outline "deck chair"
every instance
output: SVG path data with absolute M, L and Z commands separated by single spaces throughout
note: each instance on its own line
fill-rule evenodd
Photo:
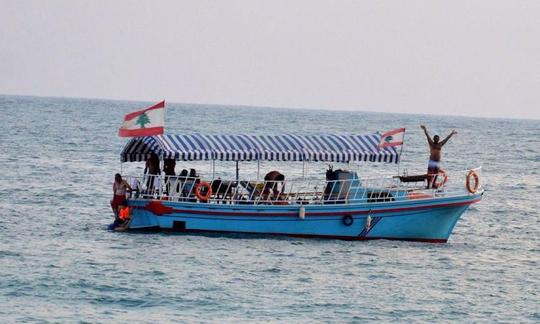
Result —
M 245 188 L 248 193 L 248 199 L 249 201 L 253 201 L 257 199 L 262 193 L 262 191 L 258 188 L 257 187 L 257 183 L 253 183 L 248 181 L 240 181 L 240 185 Z

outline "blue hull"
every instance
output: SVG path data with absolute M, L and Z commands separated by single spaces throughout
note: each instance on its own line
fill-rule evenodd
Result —
M 270 205 L 245 205 L 209 204 L 147 200 L 129 200 L 129 205 L 133 207 L 132 220 L 130 224 L 130 230 L 156 229 L 192 233 L 203 232 L 246 233 L 344 239 L 353 240 L 387 239 L 432 242 L 446 242 L 460 217 L 472 203 L 478 202 L 482 195 L 477 194 L 458 197 L 425 199 L 375 203 L 364 203 L 340 205 L 304 205 L 305 219 L 299 218 L 301 205 L 274 206 Z

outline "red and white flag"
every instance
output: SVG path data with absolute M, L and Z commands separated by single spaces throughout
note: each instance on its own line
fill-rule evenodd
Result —
M 118 134 L 121 137 L 126 137 L 149 136 L 163 134 L 164 132 L 164 115 L 165 101 L 162 101 L 152 106 L 126 115 L 125 115 L 123 124 L 120 128 Z
M 384 133 L 381 135 L 381 139 L 379 143 L 378 147 L 381 148 L 396 146 L 403 145 L 403 142 L 404 138 L 405 128 L 398 128 L 400 129 L 395 129 Z

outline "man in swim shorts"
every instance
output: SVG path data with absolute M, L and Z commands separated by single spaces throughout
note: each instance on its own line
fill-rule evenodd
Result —
M 442 153 L 441 155 L 442 146 L 454 135 L 458 133 L 454 130 L 443 140 L 439 141 L 440 139 L 438 135 L 434 135 L 432 139 L 428 133 L 426 127 L 423 125 L 419 126 L 422 128 L 427 138 L 430 150 L 430 156 L 428 164 L 428 168 L 427 172 L 428 176 L 428 188 L 432 187 L 432 182 L 434 181 L 436 176 L 440 170 L 440 164 Z
M 116 218 L 118 220 L 119 206 L 126 205 L 126 195 L 127 191 L 132 191 L 131 187 L 122 177 L 118 172 L 115 176 L 115 180 L 113 184 L 113 198 L 111 201 L 111 206 Z

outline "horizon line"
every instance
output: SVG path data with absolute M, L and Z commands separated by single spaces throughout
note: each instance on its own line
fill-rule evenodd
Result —
M 373 113 L 383 114 L 412 115 L 442 117 L 457 117 L 464 118 L 487 119 L 512 120 L 531 121 L 540 121 L 540 118 L 533 117 L 529 118 L 519 117 L 506 117 L 484 116 L 473 116 L 454 114 L 440 114 L 428 113 L 404 112 L 372 111 L 368 110 L 340 108 L 330 109 L 331 108 L 297 107 L 269 106 L 263 105 L 234 104 L 226 103 L 212 103 L 190 102 L 180 102 L 170 101 L 165 98 L 157 98 L 156 100 L 124 99 L 113 98 L 91 97 L 60 96 L 52 95 L 13 94 L 6 94 L 0 93 L 0 96 L 43 98 L 56 99 L 71 99 L 94 100 L 128 102 L 149 103 L 158 102 L 164 99 L 166 103 L 190 105 L 203 105 L 219 107 L 229 106 L 243 108 L 264 108 L 277 109 L 300 110 L 334 112 L 350 112 Z

